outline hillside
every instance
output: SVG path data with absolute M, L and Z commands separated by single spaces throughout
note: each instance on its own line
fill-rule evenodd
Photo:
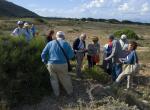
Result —
M 14 3 L 6 1 L 7 0 L 0 0 L 0 17 L 38 17 L 38 15 L 33 12 L 26 9 L 20 6 L 14 4 Z

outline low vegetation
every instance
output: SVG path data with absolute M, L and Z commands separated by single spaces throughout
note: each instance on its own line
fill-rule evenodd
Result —
M 28 43 L 23 37 L 18 38 L 14 38 L 6 34 L 11 32 L 15 28 L 17 20 L 21 19 L 15 19 L 11 20 L 7 20 L 0 20 L 0 65 L 0 95 L 1 101 L 4 100 L 11 107 L 17 106 L 25 104 L 32 104 L 42 100 L 43 96 L 47 95 L 51 97 L 50 94 L 52 93 L 51 86 L 49 80 L 49 75 L 47 70 L 45 66 L 41 61 L 40 55 L 45 45 L 45 42 L 43 38 L 38 36 Z M 118 24 L 117 21 L 111 18 L 111 24 L 102 22 L 104 20 L 100 18 L 100 22 L 93 22 L 91 18 L 85 21 L 75 20 L 66 20 L 62 19 L 58 20 L 52 20 L 41 18 L 34 18 L 36 19 L 28 18 L 22 18 L 21 20 L 26 21 L 34 23 L 39 31 L 45 33 L 46 29 L 51 28 L 55 30 L 63 30 L 66 34 L 66 39 L 72 41 L 76 35 L 78 35 L 82 32 L 86 32 L 88 36 L 87 43 L 89 39 L 90 41 L 90 36 L 94 35 L 101 36 L 100 41 L 101 44 L 105 44 L 106 40 L 105 36 L 111 33 L 115 32 L 115 35 L 120 38 L 121 34 L 126 34 L 129 39 L 139 39 L 138 42 L 141 46 L 146 47 L 150 47 L 149 38 L 145 39 L 145 35 L 148 36 L 149 34 L 149 28 L 142 25 L 139 27 L 136 25 Z M 107 97 L 98 100 L 92 100 L 88 102 L 81 101 L 72 105 L 64 107 L 64 110 L 77 110 L 81 109 L 90 110 L 98 110 L 96 109 L 105 110 L 138 110 L 139 106 L 142 101 L 138 101 L 141 100 L 148 101 L 148 105 L 150 102 L 150 97 L 149 86 L 147 86 L 150 82 L 146 82 L 147 85 L 141 85 L 147 78 L 143 78 L 137 83 L 145 89 L 135 88 L 136 92 L 132 91 L 134 97 L 129 98 L 131 95 L 124 91 L 125 86 L 123 84 L 122 88 L 118 90 L 114 97 L 108 97 L 109 95 L 106 94 Z M 101 84 L 106 85 L 110 83 L 111 79 L 108 74 L 103 71 L 103 69 L 97 66 L 89 70 L 86 66 L 83 71 L 85 78 L 84 80 L 78 81 L 75 75 L 75 69 L 76 63 L 74 59 L 71 63 L 73 64 L 73 84 L 78 83 L 74 87 L 78 89 L 78 85 L 82 83 L 87 80 L 93 84 Z M 140 62 L 149 63 L 149 51 L 142 52 L 138 51 Z M 83 97 L 86 93 L 87 85 L 84 90 L 81 85 L 81 91 L 84 93 Z M 63 95 L 60 100 L 69 100 L 69 98 L 63 99 Z M 102 92 L 98 92 L 98 95 L 102 95 Z M 141 36 L 143 35 L 142 39 L 138 37 Z M 57 102 L 56 98 L 52 99 Z M 79 96 L 79 100 L 81 96 L 78 92 Z M 142 34 L 144 30 L 145 34 Z M 127 20 L 123 22 L 128 22 Z M 116 33 L 115 31 L 119 29 Z M 149 110 L 148 108 L 144 110 Z M 114 22 L 117 23 L 112 24 Z M 130 99 L 133 98 L 133 100 Z
M 7 100 L 10 105 L 10 106 L 18 104 L 33 103 L 37 102 L 44 95 L 50 91 L 49 78 L 49 76 L 47 70 L 41 61 L 40 55 L 43 48 L 45 44 L 43 39 L 42 38 L 38 38 L 34 39 L 29 43 L 25 41 L 26 40 L 22 38 L 2 37 L 1 35 L 0 40 L 0 54 L 1 52 L 0 56 L 0 96 L 3 100 Z
M 127 38 L 130 39 L 138 40 L 139 38 L 139 37 L 133 30 L 129 29 L 121 29 L 123 30 L 116 31 L 114 34 L 116 37 L 121 38 L 119 37 L 123 34 L 127 35 Z
M 84 68 L 83 73 L 84 71 L 85 77 L 86 75 L 88 79 L 89 78 L 100 82 L 101 83 L 105 84 L 109 82 L 111 79 L 108 74 L 109 73 L 104 72 L 104 70 L 98 66 L 96 66 L 90 69 L 88 67 Z

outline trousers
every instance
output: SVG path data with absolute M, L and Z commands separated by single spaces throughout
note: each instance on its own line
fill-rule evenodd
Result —
M 68 65 L 66 64 L 48 64 L 47 68 L 49 72 L 50 76 L 50 80 L 52 87 L 53 90 L 55 95 L 58 96 L 60 95 L 60 91 L 59 82 L 60 82 L 66 91 L 68 95 L 72 94 L 73 92 L 73 88 L 71 78 L 68 73 Z

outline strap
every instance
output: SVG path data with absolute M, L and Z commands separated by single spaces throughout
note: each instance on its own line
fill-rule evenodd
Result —
M 67 61 L 68 64 L 69 60 L 69 59 L 67 55 L 64 50 L 60 44 L 58 40 L 56 40 L 56 41 L 63 53 Z
M 134 64 L 138 63 L 137 55 L 138 54 L 134 53 Z

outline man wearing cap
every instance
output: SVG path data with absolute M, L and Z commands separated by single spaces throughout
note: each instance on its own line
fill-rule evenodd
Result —
M 22 36 L 23 32 L 23 28 L 24 22 L 22 21 L 18 21 L 17 23 L 18 27 L 14 29 L 14 31 L 10 34 L 13 36 L 17 37 L 18 36 Z
M 74 53 L 69 43 L 65 41 L 65 36 L 64 32 L 60 31 L 59 30 L 56 34 L 56 37 L 57 41 L 55 40 L 52 41 L 48 43 L 47 44 L 43 51 L 41 55 L 42 61 L 43 62 L 46 64 L 47 64 L 47 68 L 50 74 L 50 79 L 53 90 L 55 95 L 58 96 L 60 95 L 59 84 L 59 80 L 60 82 L 66 91 L 68 95 L 71 95 L 73 93 L 73 89 L 71 79 L 69 75 L 68 74 L 68 68 L 67 61 L 63 53 L 61 48 L 59 47 L 61 46 L 66 54 L 67 54 L 68 59 L 69 59 L 73 58 L 74 54 Z M 58 45 L 58 41 L 59 42 L 60 45 Z M 47 57 L 48 55 L 48 59 Z
M 87 51 L 86 48 L 86 42 L 85 44 L 86 35 L 87 34 L 83 33 L 79 36 L 81 37 L 76 38 L 73 43 L 73 47 L 75 54 L 77 62 L 76 71 L 78 77 L 82 78 L 83 77 L 81 73 L 82 64 L 84 56 L 85 56 L 85 52 Z
M 127 50 L 128 48 L 128 42 L 127 37 L 124 33 L 122 36 L 121 34 L 121 37 L 119 41 L 122 48 L 122 50 Z
M 122 65 L 120 63 L 119 58 L 121 58 L 123 53 L 122 54 L 122 49 L 120 44 L 118 40 L 116 39 L 114 39 L 114 35 L 109 35 L 108 38 L 109 39 L 113 40 L 112 41 L 112 51 L 110 55 L 106 58 L 105 59 L 106 61 L 112 59 L 113 66 L 112 67 L 112 77 L 113 81 L 115 81 L 117 77 L 118 77 L 122 70 Z

